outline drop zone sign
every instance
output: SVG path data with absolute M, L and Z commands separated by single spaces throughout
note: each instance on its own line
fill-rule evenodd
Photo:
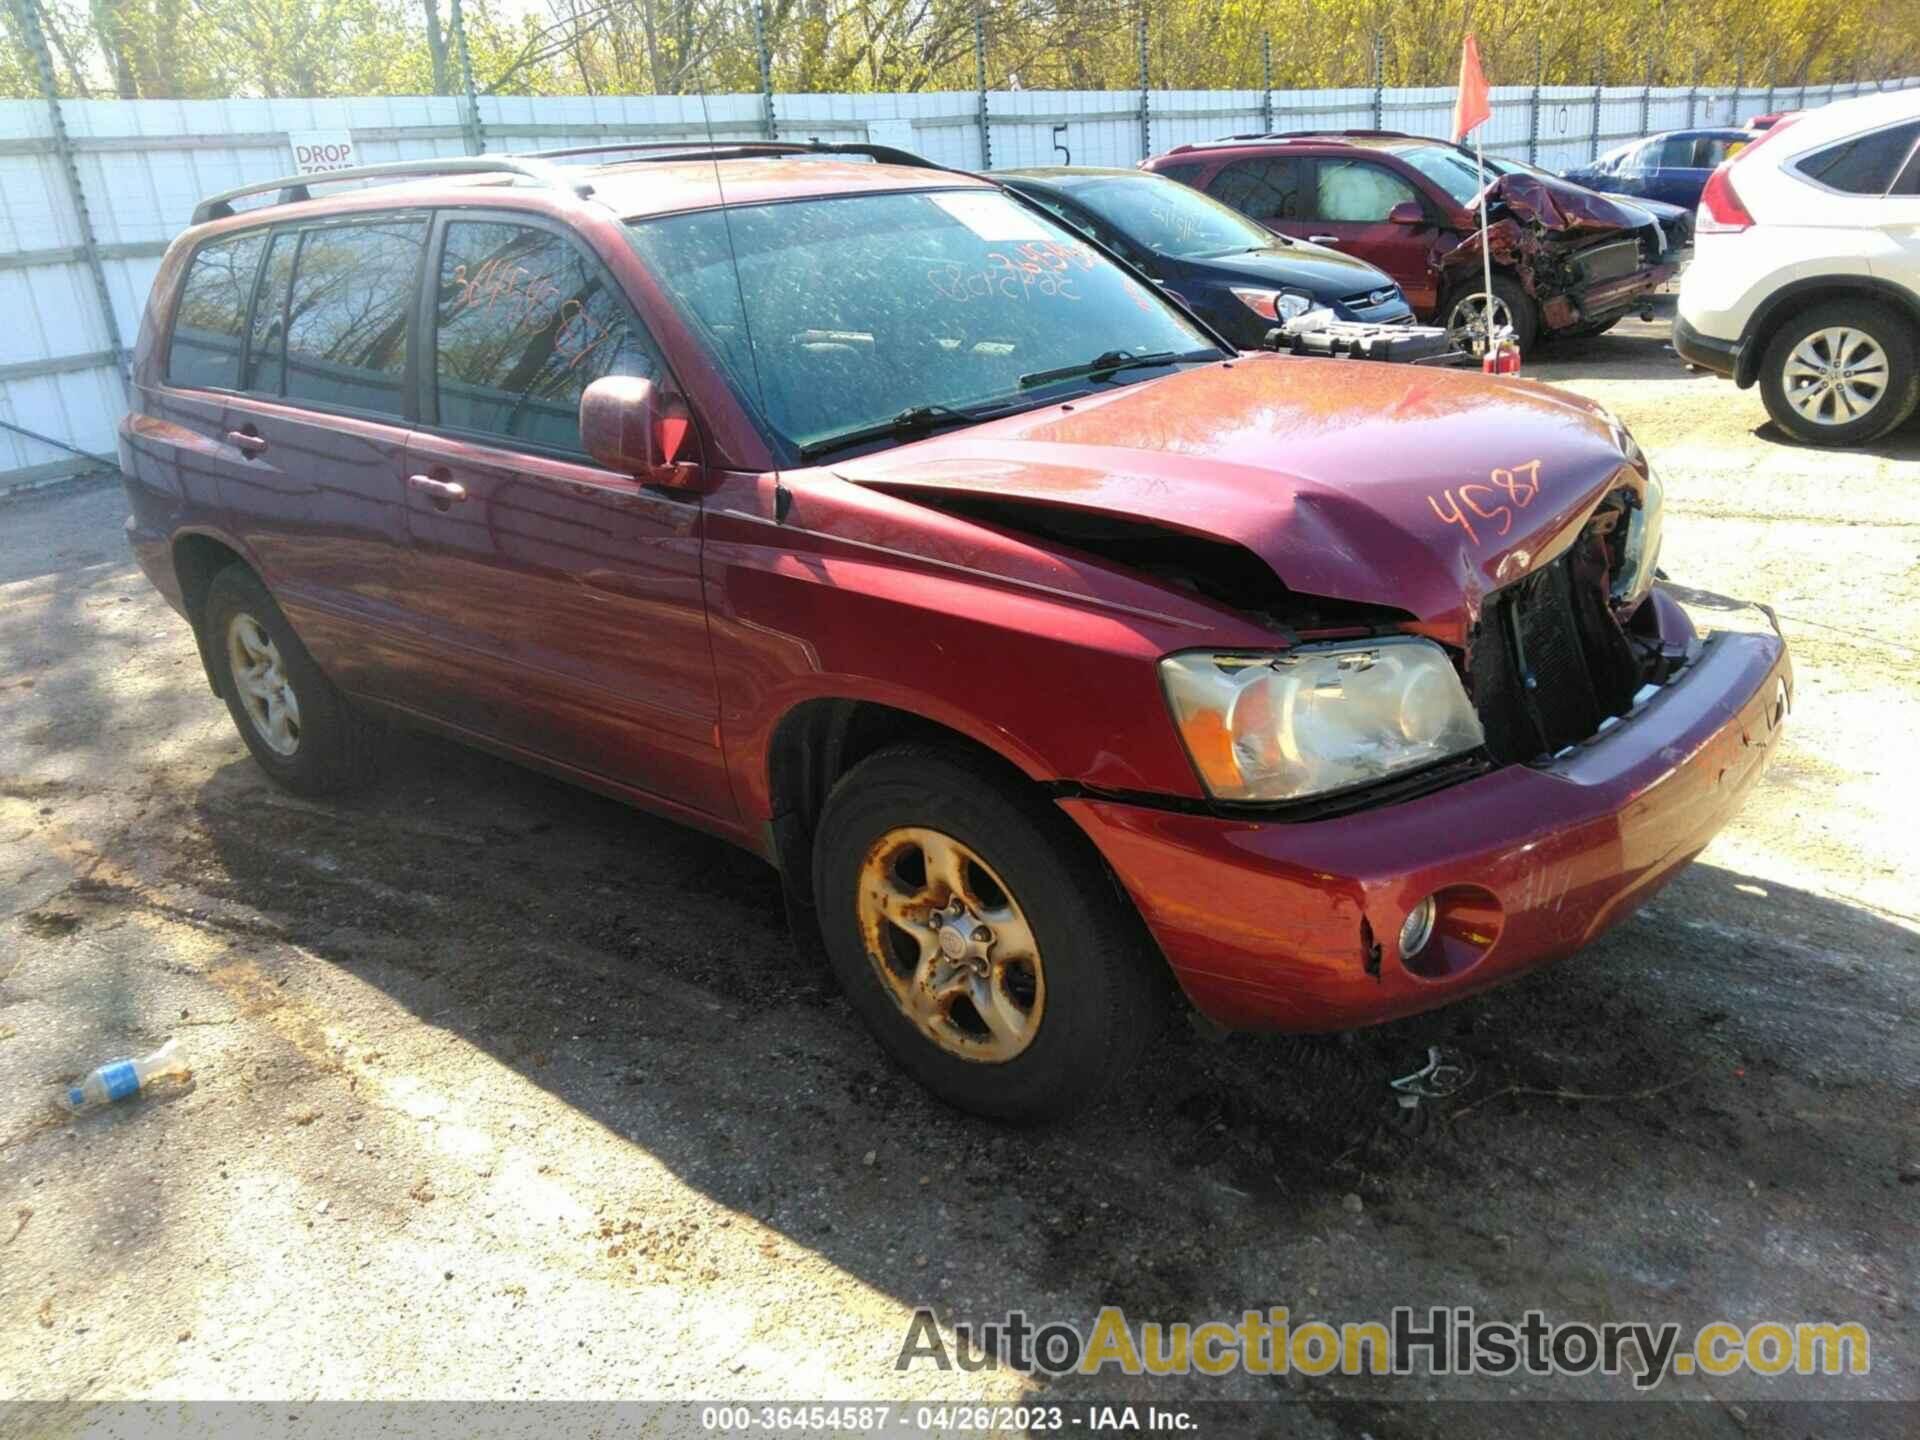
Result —
M 350 131 L 345 129 L 289 132 L 289 140 L 293 151 L 296 173 L 306 175 L 348 169 L 359 164 Z

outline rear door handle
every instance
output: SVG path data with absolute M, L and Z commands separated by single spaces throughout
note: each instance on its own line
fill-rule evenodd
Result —
M 468 497 L 468 492 L 464 486 L 457 482 L 441 480 L 429 475 L 416 473 L 408 477 L 409 484 L 427 495 L 439 506 L 457 502 L 464 502 Z
M 268 448 L 268 441 L 260 435 L 238 430 L 231 430 L 226 433 L 226 441 L 249 457 L 256 456 Z
M 1312 243 L 1328 245 L 1336 245 L 1340 243 L 1341 237 L 1333 235 L 1308 235 L 1308 240 Z

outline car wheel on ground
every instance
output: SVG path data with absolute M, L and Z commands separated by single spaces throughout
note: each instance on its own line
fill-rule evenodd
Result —
M 216 684 L 247 747 L 265 772 L 284 788 L 307 796 L 351 789 L 371 778 L 376 765 L 381 726 L 356 710 L 321 671 L 259 579 L 244 565 L 234 564 L 220 571 L 210 584 L 202 618 Z
M 1442 315 L 1442 321 L 1454 346 L 1476 356 L 1485 355 L 1489 304 L 1485 286 L 1477 281 L 1450 295 Z M 1510 332 L 1523 356 L 1532 351 L 1538 332 L 1538 313 L 1532 298 L 1518 281 L 1507 275 L 1495 274 L 1492 279 L 1492 319 L 1495 330 Z
M 1762 398 L 1773 421 L 1795 438 L 1812 444 L 1843 445 L 1867 442 L 1904 422 L 1920 402 L 1920 373 L 1916 369 L 1914 328 L 1909 320 L 1892 309 L 1866 300 L 1839 300 L 1816 306 L 1788 320 L 1771 338 L 1760 365 Z
M 1164 978 L 1112 882 L 1078 833 L 1047 801 L 963 750 L 907 743 L 874 754 L 841 778 L 828 801 L 815 841 L 814 888 L 831 964 L 860 1018 L 902 1068 L 948 1103 L 974 1113 L 1016 1121 L 1050 1118 L 1102 1098 L 1131 1069 L 1168 1008 Z

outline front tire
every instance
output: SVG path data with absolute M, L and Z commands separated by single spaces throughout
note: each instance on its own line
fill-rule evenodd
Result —
M 1487 330 L 1487 290 L 1477 277 L 1449 297 L 1442 318 L 1453 347 L 1481 359 L 1485 353 Z M 1538 336 L 1538 308 L 1523 286 L 1512 276 L 1496 272 L 1492 278 L 1494 327 L 1510 330 L 1523 357 L 1532 353 Z
M 220 571 L 210 583 L 202 618 L 216 683 L 241 737 L 259 765 L 276 783 L 298 794 L 312 796 L 341 792 L 365 784 L 376 771 L 382 727 L 358 711 L 320 670 L 263 584 L 246 565 L 234 564 Z
M 943 1101 L 975 1114 L 1019 1122 L 1052 1118 L 1104 1099 L 1134 1066 L 1168 1010 L 1164 971 L 1115 885 L 1074 826 L 1043 798 L 1012 781 L 984 759 L 947 747 L 908 743 L 877 752 L 842 777 L 829 797 L 815 841 L 814 891 L 831 965 L 856 1012 L 895 1062 Z
M 1797 440 L 1815 445 L 1847 445 L 1869 442 L 1904 422 L 1920 402 L 1920 372 L 1916 371 L 1914 327 L 1892 308 L 1864 300 L 1840 300 L 1817 306 L 1788 321 L 1770 340 L 1760 365 L 1762 399 L 1774 423 Z

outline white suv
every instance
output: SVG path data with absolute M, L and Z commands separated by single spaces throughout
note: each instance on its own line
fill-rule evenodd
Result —
M 1682 280 L 1673 346 L 1685 361 L 1733 378 L 1743 389 L 1757 382 L 1775 424 L 1805 443 L 1846 444 L 1868 441 L 1905 421 L 1920 399 L 1920 88 L 1842 101 L 1779 124 L 1714 171 L 1702 195 L 1696 223 L 1696 255 Z

